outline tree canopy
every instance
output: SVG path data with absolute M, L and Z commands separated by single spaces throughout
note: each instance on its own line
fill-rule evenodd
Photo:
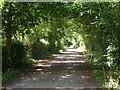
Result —
M 48 56 L 52 53 L 58 53 L 60 49 L 64 49 L 64 46 L 66 42 L 70 41 L 76 43 L 76 48 L 79 48 L 80 36 L 82 36 L 84 43 L 86 47 L 86 57 L 88 57 L 90 62 L 91 62 L 95 65 L 104 65 L 108 67 L 116 70 L 120 69 L 120 38 L 119 40 L 120 34 L 120 6 L 118 2 L 66 2 L 68 3 L 62 2 L 4 2 L 2 5 L 2 39 L 3 45 L 2 43 L 3 51 L 3 69 L 7 69 L 13 67 L 18 68 L 18 67 L 21 63 L 24 64 L 26 60 L 26 58 L 32 58 L 36 59 L 45 58 L 48 54 Z

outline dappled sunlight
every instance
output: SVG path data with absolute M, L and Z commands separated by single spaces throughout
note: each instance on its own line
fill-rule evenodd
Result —
M 32 80 L 37 80 L 39 78 L 32 78 Z
M 68 88 L 81 89 L 92 88 L 97 87 L 97 82 L 102 83 L 102 87 L 110 87 L 113 89 L 120 86 L 120 28 L 120 17 L 119 19 L 120 13 L 120 5 L 118 0 L 107 0 L 110 2 L 114 3 L 101 3 L 106 0 L 96 0 L 101 2 L 95 2 L 89 3 L 84 0 L 82 1 L 86 3 L 76 2 L 79 0 L 65 0 L 65 2 L 54 2 L 45 2 L 35 3 L 31 2 L 21 3 L 15 1 L 17 0 L 11 0 L 11 2 L 3 2 L 4 0 L 0 4 L 2 18 L 1 19 L 2 24 L 1 31 L 3 37 L 1 39 L 2 44 L 1 46 L 2 52 L 1 56 L 2 56 L 1 68 L 2 72 L 2 79 L 0 76 L 0 81 L 7 86 L 6 84 L 7 82 L 9 86 L 22 89 L 27 88 L 56 88 L 61 89 Z M 38 1 L 34 0 L 32 1 Z
M 73 57 L 83 57 L 83 55 L 71 54 L 68 56 Z
M 58 55 L 60 54 L 54 54 L 51 56 L 56 57 L 60 56 Z M 61 53 L 62 53 L 62 52 L 61 51 Z
M 76 57 L 66 57 L 67 60 L 71 60 L 70 59 L 74 60 Z
M 71 61 L 52 61 L 52 63 L 85 63 L 85 61 L 73 61 L 69 60 Z
M 64 59 L 64 57 L 62 56 L 58 56 L 55 58 L 60 59 Z
M 69 52 L 71 51 L 67 52 L 60 52 L 63 54 L 71 54 L 75 52 Z
M 50 67 L 51 65 L 49 63 L 49 65 L 46 63 L 41 63 L 43 64 L 40 63 L 36 66 L 39 67 Z
M 65 79 L 69 77 L 65 76 L 60 76 L 60 78 L 61 78 Z
M 86 87 L 86 85 L 95 87 L 97 85 L 88 82 L 92 82 L 90 74 L 88 70 L 88 66 L 84 66 L 86 65 L 86 62 L 83 57 L 85 56 L 80 53 L 76 52 L 77 51 L 73 49 L 68 49 L 70 50 L 67 50 L 63 53 L 58 54 L 54 54 L 53 53 L 52 58 L 48 59 L 38 60 L 36 66 L 35 65 L 34 70 L 29 70 L 29 72 L 25 71 L 27 72 L 26 74 L 22 74 L 21 78 L 21 82 L 16 82 L 15 86 L 13 87 L 32 87 L 31 84 L 34 84 L 34 86 L 39 87 L 46 87 L 46 86 L 50 88 L 50 87 L 59 88 L 73 87 L 78 86 L 78 88 L 82 86 Z M 71 51 L 72 50 L 72 53 Z
M 42 69 L 36 69 L 36 71 L 42 71 Z
M 91 77 L 87 76 L 79 76 L 84 79 L 89 79 Z
M 54 63 L 54 65 L 57 64 L 74 64 L 74 66 L 77 62 L 79 65 L 79 63 L 83 64 L 81 63 L 86 63 L 86 62 L 83 57 L 85 55 L 80 54 L 83 52 L 79 52 L 79 54 L 77 49 L 69 48 L 67 48 L 65 51 L 59 54 L 53 54 L 51 58 L 52 59 L 48 59 L 38 60 L 38 64 L 35 66 L 40 67 L 46 68 L 44 67 L 51 67 Z M 39 71 L 42 69 L 39 69 L 35 71 Z M 68 67 L 69 69 L 73 67 Z
M 73 53 L 77 52 L 81 52 L 79 50 L 72 48 L 68 48 L 64 50 L 67 52 L 75 52 Z
M 60 76 L 61 79 L 65 79 L 71 77 L 73 75 L 70 74 L 66 74 L 68 75 Z

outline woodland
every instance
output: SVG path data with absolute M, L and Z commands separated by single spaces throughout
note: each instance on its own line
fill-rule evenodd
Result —
M 107 87 L 109 82 L 110 87 L 117 87 L 120 82 L 120 72 L 119 74 L 120 68 L 120 4 L 117 2 L 5 2 L 1 4 L 2 16 L 2 31 L 1 29 L 2 35 L 2 61 L 3 83 L 8 81 L 12 77 L 17 76 L 20 71 L 24 69 L 32 67 L 35 62 L 40 59 L 44 59 L 50 56 L 54 53 L 58 53 L 63 50 L 64 51 L 65 45 L 66 47 L 69 42 L 74 43 L 74 48 L 79 48 L 79 43 L 82 39 L 86 48 L 84 52 L 86 60 L 93 65 L 94 69 L 95 68 L 93 72 L 98 82 L 103 83 L 103 85 Z

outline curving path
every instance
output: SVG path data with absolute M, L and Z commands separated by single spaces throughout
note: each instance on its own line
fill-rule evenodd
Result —
M 84 55 L 80 52 L 75 49 L 71 49 L 69 48 L 64 51 L 64 52 L 59 54 L 55 54 L 49 59 L 47 59 L 43 61 L 39 61 L 39 62 L 34 69 L 25 71 L 25 73 L 21 75 L 22 76 L 12 81 L 8 84 L 5 86 L 9 88 L 9 89 L 11 88 L 18 89 L 22 88 L 26 89 L 39 90 L 56 90 L 54 89 L 61 90 L 80 90 L 80 89 L 84 90 L 88 89 L 97 90 L 98 86 L 99 87 L 92 76 L 90 66 L 89 64 L 85 62 Z

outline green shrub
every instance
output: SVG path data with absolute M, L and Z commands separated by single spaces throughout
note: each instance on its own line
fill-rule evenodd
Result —
M 48 49 L 49 53 L 57 53 L 57 47 L 54 42 L 50 42 L 49 46 L 48 44 Z
M 108 62 L 109 60 L 108 66 L 114 68 L 115 69 L 116 67 L 116 69 L 119 68 L 120 68 L 120 50 L 118 46 L 113 45 L 109 45 L 107 49 L 107 56 Z
M 8 69 L 7 72 L 6 72 L 2 74 L 2 83 L 4 84 L 8 82 L 14 78 L 18 76 L 19 76 L 21 71 L 17 69 Z
M 50 55 L 48 51 L 47 45 L 46 45 L 41 42 L 36 42 L 32 44 L 31 47 L 31 51 L 30 51 L 33 59 L 42 59 L 48 57 Z
M 59 41 L 53 41 L 55 42 L 51 41 L 48 42 L 50 42 L 48 46 L 48 49 L 49 53 L 59 53 L 59 50 L 64 50 L 64 47 L 62 43 L 58 40 Z
M 20 68 L 22 67 L 25 61 L 27 53 L 26 49 L 22 42 L 18 41 L 14 41 L 16 42 L 12 42 L 12 44 L 10 56 L 11 60 L 10 63 L 11 67 Z
M 60 50 L 64 50 L 64 46 L 63 45 L 60 41 L 56 41 L 56 53 L 59 53 Z
M 103 58 L 103 54 L 102 56 L 99 52 L 99 54 L 94 52 L 95 53 L 88 53 L 87 52 L 86 57 L 88 61 L 88 62 L 92 63 L 94 65 L 105 65 L 106 63 L 106 61 L 104 57 Z
M 26 59 L 21 69 L 27 69 L 31 68 L 38 63 L 37 62 L 37 61 L 33 59 Z
M 94 66 L 93 69 L 93 75 L 95 78 L 97 82 L 98 83 L 102 85 L 102 86 L 106 88 L 107 87 L 108 89 L 108 87 L 112 88 L 111 87 L 115 88 L 118 87 L 118 80 L 120 73 L 119 75 L 119 70 L 114 69 L 114 70 L 112 69 L 116 67 L 113 67 L 111 70 L 111 66 L 115 66 L 114 65 L 113 63 L 109 65 L 108 64 L 109 61 L 114 62 L 111 60 L 116 60 L 113 58 L 115 58 L 113 54 L 114 54 L 116 53 L 112 53 L 116 50 L 113 48 L 109 48 L 108 51 L 108 55 L 106 59 L 102 54 L 103 53 L 91 52 L 93 53 L 87 52 L 86 55 L 87 61 L 93 65 Z

